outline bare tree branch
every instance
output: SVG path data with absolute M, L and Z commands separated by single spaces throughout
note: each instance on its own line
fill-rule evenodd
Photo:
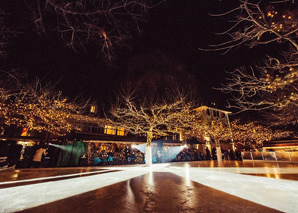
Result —
M 85 49 L 94 45 L 99 46 L 99 51 L 109 60 L 113 59 L 114 55 L 114 50 L 121 45 L 126 45 L 133 31 L 140 31 L 140 23 L 146 21 L 148 10 L 163 2 L 165 0 L 136 0 L 132 1 L 124 0 L 118 0 L 114 1 L 106 0 L 77 0 L 73 1 L 67 0 L 52 0 L 40 1 L 42 0 L 29 1 L 25 0 L 26 4 L 32 13 L 32 19 L 39 32 L 46 34 L 52 31 L 57 32 L 67 45 L 75 50 L 81 49 Z
M 298 32 L 298 15 L 297 7 L 293 6 L 289 9 L 289 4 L 291 7 L 291 2 L 287 1 L 275 2 L 270 2 L 261 1 L 257 2 L 252 0 L 244 0 L 240 2 L 240 6 L 227 12 L 215 16 L 224 16 L 228 14 L 235 14 L 234 26 L 219 34 L 225 34 L 230 36 L 230 40 L 226 42 L 215 45 L 210 45 L 211 49 L 200 49 L 203 50 L 212 51 L 216 50 L 221 51 L 222 49 L 225 53 L 238 46 L 245 44 L 251 48 L 257 45 L 262 45 L 274 42 L 288 42 L 296 49 L 298 49 L 297 40 Z
M 47 84 L 46 86 L 42 86 L 41 82 L 37 78 L 33 83 L 21 84 L 19 80 L 16 82 L 19 84 L 14 84 L 14 89 L 9 89 L 9 87 L 0 86 L 0 117 L 4 118 L 5 124 L 9 126 L 14 125 L 23 127 L 27 127 L 30 131 L 35 130 L 40 131 L 45 131 L 60 135 L 64 135 L 72 130 L 80 130 L 80 126 L 77 125 L 79 121 L 96 123 L 104 126 L 105 120 L 94 117 L 90 117 L 86 112 L 89 106 L 88 102 L 80 100 L 73 101 L 63 96 L 61 91 L 56 91 L 53 85 Z
M 239 68 L 229 73 L 228 82 L 219 89 L 226 93 L 230 93 L 232 97 L 232 103 L 227 106 L 235 108 L 240 112 L 251 110 L 264 111 L 271 112 L 272 119 L 277 125 L 277 118 L 280 117 L 280 121 L 287 123 L 295 123 L 298 116 L 294 113 L 291 117 L 286 111 L 297 106 L 298 95 L 297 91 L 298 73 L 298 45 L 297 41 L 298 37 L 298 12 L 297 5 L 291 1 L 264 1 L 244 0 L 240 1 L 240 6 L 231 11 L 235 16 L 235 23 L 233 27 L 223 33 L 230 36 L 230 39 L 224 43 L 212 46 L 213 50 L 222 50 L 226 52 L 240 45 L 245 44 L 252 48 L 258 45 L 270 44 L 274 42 L 281 43 L 288 43 L 290 48 L 279 57 L 274 57 L 268 56 L 263 65 L 255 68 L 250 67 L 250 69 Z
M 147 137 L 147 146 L 150 146 L 151 140 L 155 137 L 169 135 L 167 134 L 179 133 L 188 129 L 194 128 L 196 123 L 194 121 L 199 119 L 199 113 L 193 111 L 194 106 L 191 102 L 187 102 L 186 96 L 177 96 L 176 98 L 170 97 L 169 99 L 165 99 L 161 102 L 154 102 L 153 100 L 139 101 L 137 98 L 139 97 L 132 98 L 133 94 L 130 93 L 122 97 L 122 101 L 118 105 L 114 105 L 111 111 L 112 118 L 109 119 L 113 124 L 115 126 L 121 127 L 135 134 L 144 135 Z

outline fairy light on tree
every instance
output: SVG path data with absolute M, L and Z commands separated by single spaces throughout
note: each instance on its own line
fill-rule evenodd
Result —
M 261 145 L 265 141 L 269 141 L 274 139 L 278 139 L 288 137 L 291 133 L 292 132 L 286 131 L 277 130 L 273 131 L 273 130 L 262 125 L 258 124 L 254 122 L 250 122 L 245 124 L 241 124 L 239 120 L 236 120 L 231 123 L 231 128 L 233 133 L 233 137 L 234 141 L 245 143 L 246 142 L 252 142 Z
M 141 97 L 135 96 L 132 92 L 124 95 L 120 98 L 120 102 L 113 107 L 111 111 L 112 116 L 111 120 L 114 126 L 123 128 L 134 134 L 146 136 L 147 140 L 147 145 L 145 153 L 146 165 L 152 165 L 151 144 L 152 139 L 160 136 L 164 136 L 175 133 L 179 133 L 188 130 L 200 124 L 198 121 L 200 118 L 199 114 L 193 110 L 194 107 L 192 102 L 187 102 L 187 95 L 179 94 L 175 96 L 169 96 L 158 101 L 154 101 L 153 99 L 146 99 L 146 97 Z
M 5 88 L 1 87 L 0 91 L 1 99 L 0 114 L 4 119 L 5 124 L 9 126 L 14 125 L 23 127 L 27 127 L 30 131 L 35 130 L 40 132 L 43 131 L 60 135 L 64 135 L 73 130 L 81 130 L 79 125 L 77 125 L 77 121 L 81 121 L 97 123 L 100 125 L 104 125 L 104 119 L 89 116 L 85 114 L 88 107 L 88 101 L 72 101 L 62 96 L 62 92 L 57 92 L 54 87 L 48 85 L 44 87 L 41 84 L 38 79 L 33 84 L 18 85 L 19 89 L 9 93 L 8 91 L 4 92 Z
M 290 131 L 273 130 L 269 128 L 255 122 L 241 123 L 240 120 L 234 120 L 230 126 L 226 125 L 222 122 L 217 119 L 213 119 L 207 124 L 200 125 L 197 129 L 193 130 L 190 135 L 200 138 L 207 136 L 211 138 L 215 141 L 216 147 L 220 147 L 217 150 L 217 158 L 219 162 L 221 159 L 220 143 L 223 142 L 232 141 L 236 143 L 240 142 L 241 143 L 248 143 L 251 145 L 255 145 L 262 146 L 264 141 L 269 141 L 282 138 L 288 137 L 291 133 Z
M 253 110 L 265 110 L 269 109 L 276 112 L 286 111 L 296 105 L 298 96 L 297 90 L 298 70 L 298 45 L 297 41 L 298 31 L 298 8 L 295 1 L 261 1 L 245 0 L 240 2 L 239 7 L 234 9 L 227 13 L 218 15 L 235 14 L 235 25 L 223 34 L 231 36 L 227 42 L 212 46 L 211 50 L 219 50 L 225 53 L 243 44 L 247 45 L 248 47 L 252 48 L 258 45 L 263 45 L 275 43 L 289 44 L 288 50 L 278 58 L 269 56 L 267 58 L 262 66 L 256 66 L 256 70 L 251 69 L 239 68 L 232 72 L 228 83 L 221 88 L 223 92 L 232 94 L 234 104 L 229 106 L 236 108 L 240 111 Z M 287 118 L 294 121 L 293 117 L 298 118 L 296 114 Z

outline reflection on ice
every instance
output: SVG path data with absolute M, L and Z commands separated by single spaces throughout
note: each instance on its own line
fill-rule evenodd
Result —
M 105 171 L 110 170 L 114 172 L 89 176 L 78 177 L 78 173 L 74 174 L 62 175 L 68 179 L 45 182 L 5 188 L 0 189 L 0 212 L 15 212 L 57 201 L 124 181 L 127 181 L 127 188 L 126 201 L 127 209 L 132 210 L 129 212 L 136 212 L 136 210 L 128 207 L 131 204 L 137 203 L 137 195 L 132 186 L 133 180 L 129 180 L 145 174 L 143 183 L 149 191 L 159 190 L 158 186 L 160 180 L 153 172 L 170 172 L 181 177 L 185 182 L 179 182 L 179 187 L 181 187 L 181 197 L 187 204 L 190 208 L 194 207 L 196 201 L 193 196 L 195 182 L 199 183 L 235 196 L 272 208 L 285 212 L 297 212 L 298 206 L 298 182 L 289 180 L 279 179 L 284 174 L 298 174 L 297 165 L 283 166 L 278 167 L 276 164 L 257 164 L 262 166 L 252 167 L 252 163 L 245 164 L 250 167 L 244 167 L 244 162 L 239 162 L 236 166 L 218 167 L 217 162 L 195 162 L 183 163 L 161 164 L 155 164 L 150 167 L 145 167 L 142 165 L 105 167 Z M 276 179 L 242 174 L 252 174 L 270 177 L 275 177 Z M 41 192 L 47 199 L 40 199 L 40 195 L 37 191 Z M 58 178 L 59 175 L 52 177 L 45 177 L 44 179 Z M 69 178 L 73 175 L 77 175 L 75 178 Z M 224 166 L 228 164 L 223 160 Z M 215 167 L 205 166 L 210 164 Z M 204 167 L 197 167 L 202 164 Z M 94 171 L 99 173 L 104 171 Z M 23 181 L 32 181 L 33 179 Z M 20 181 L 14 181 L 15 184 Z M 5 206 L 1 205 L 5 202 Z
M 130 209 L 135 206 L 135 197 L 133 192 L 131 188 L 131 180 L 128 180 L 127 183 L 127 187 L 126 185 L 127 190 L 127 194 L 125 198 L 126 199 L 125 202 L 126 200 L 125 204 L 125 206 L 126 204 L 125 209 Z
M 143 175 L 148 173 L 148 168 L 132 168 L 129 170 L 123 171 L 90 176 L 86 176 L 82 177 L 56 181 L 52 181 L 48 182 L 7 188 L 0 189 L 0 204 L 6 203 L 4 205 L 0 205 L 0 212 L 13 212 L 20 211 L 37 206 L 45 204 L 87 192 L 123 181 L 125 181 L 135 177 Z M 47 197 L 45 199 L 40 199 L 40 193 L 35 192 L 40 192 Z
M 148 176 L 147 174 L 148 180 L 147 178 L 148 188 L 151 192 L 152 191 L 154 190 L 154 182 L 153 171 L 152 166 L 150 166 L 150 170 Z
M 234 171 L 238 169 L 248 169 L 258 170 L 263 173 L 267 170 L 270 171 L 274 168 L 201 168 L 190 167 L 188 173 L 182 170 L 182 168 L 173 166 L 168 169 L 168 171 L 190 180 L 213 188 L 256 203 L 285 212 L 297 212 L 298 206 L 297 200 L 298 198 L 298 182 L 289 180 L 277 179 L 262 177 L 238 174 Z
M 189 165 L 187 162 L 185 165 L 185 184 L 187 187 L 191 187 L 192 186 L 191 183 L 189 171 Z

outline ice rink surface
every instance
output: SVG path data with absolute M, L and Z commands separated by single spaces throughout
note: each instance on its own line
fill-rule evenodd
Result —
M 0 172 L 0 212 L 133 212 L 297 212 L 298 206 L 298 164 L 230 161 L 224 161 L 219 164 L 215 161 L 195 161 L 197 162 L 156 164 L 151 167 L 145 167 L 144 165 L 93 167 L 57 168 L 23 169 Z

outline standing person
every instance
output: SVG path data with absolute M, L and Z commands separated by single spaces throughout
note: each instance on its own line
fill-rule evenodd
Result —
M 113 154 L 112 150 L 109 150 L 107 154 L 108 156 L 108 162 L 110 165 L 113 164 Z
M 134 164 L 135 164 L 136 155 L 134 151 L 132 151 L 131 156 L 131 163 Z
M 210 151 L 208 147 L 206 147 L 206 153 L 205 160 L 210 160 L 211 158 L 211 156 Z
M 93 156 L 93 159 L 94 165 L 99 165 L 101 162 L 99 150 L 96 150 L 96 151 Z
M 229 155 L 228 153 L 230 160 L 235 160 L 235 156 L 233 150 L 230 150 Z
M 216 148 L 214 146 L 211 151 L 212 155 L 212 160 L 216 160 L 217 158 L 216 152 Z
M 9 140 L 8 143 L 8 153 L 7 158 L 8 166 L 11 167 L 15 167 L 19 161 L 21 156 L 22 146 L 23 145 L 17 144 L 17 142 L 13 140 Z
M 46 154 L 46 150 L 43 146 L 39 148 L 36 152 L 33 158 L 32 166 L 35 168 L 39 168 L 41 165 L 41 163 L 43 155 L 45 156 L 47 153 Z
M 225 150 L 223 151 L 224 155 L 224 160 L 228 160 L 228 150 Z
M 156 157 L 157 163 L 161 163 L 162 161 L 161 157 L 162 157 L 160 150 L 158 150 L 157 153 L 157 159 Z

